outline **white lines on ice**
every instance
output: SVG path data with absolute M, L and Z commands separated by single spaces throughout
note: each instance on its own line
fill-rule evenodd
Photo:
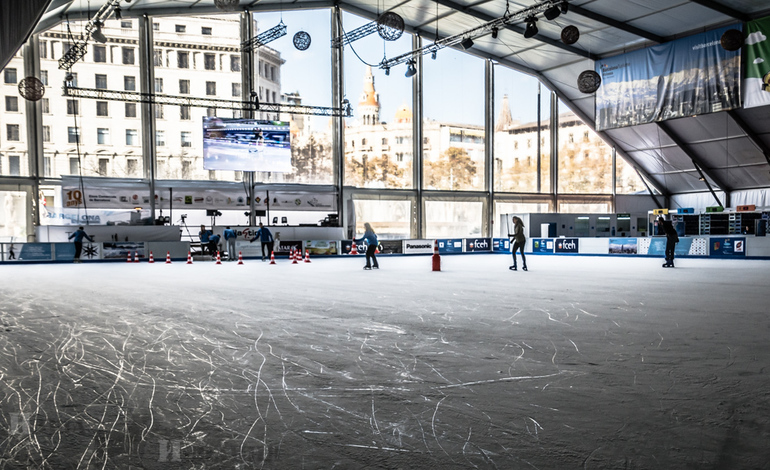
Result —
M 660 349 L 660 347 L 664 339 L 664 337 L 658 332 L 659 337 L 660 335 L 660 340 L 657 346 L 657 349 Z
M 479 385 L 490 384 L 502 382 L 526 380 L 530 380 L 554 377 L 562 374 L 566 372 L 561 371 L 553 374 L 534 376 L 525 376 L 505 377 L 497 379 L 493 379 L 461 383 L 457 384 L 446 385 L 435 387 L 437 389 L 445 389 Z
M 598 317 L 598 315 L 593 314 L 586 311 L 584 309 L 578 308 L 581 312 L 593 317 Z
M 576 350 L 576 352 L 580 353 L 579 352 L 579 350 L 576 344 L 572 340 L 568 338 L 568 342 L 569 340 L 571 344 L 572 343 Z
M 446 396 L 437 402 L 432 418 L 431 422 L 431 426 L 434 438 L 439 447 L 448 457 L 450 455 L 446 451 L 441 445 L 439 441 L 436 433 L 435 422 L 436 417 L 440 404 L 447 398 Z

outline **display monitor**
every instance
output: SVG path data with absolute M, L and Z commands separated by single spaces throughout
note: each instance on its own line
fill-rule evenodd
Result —
M 271 172 L 292 172 L 289 122 L 231 118 L 203 117 L 203 165 L 205 170 L 255 171 Z

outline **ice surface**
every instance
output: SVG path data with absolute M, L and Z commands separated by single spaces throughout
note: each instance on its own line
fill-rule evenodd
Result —
M 509 272 L 510 255 L 442 256 L 442 272 L 431 272 L 431 256 L 379 257 L 381 270 L 363 271 L 364 257 L 314 258 L 310 264 L 228 263 L 99 263 L 1 266 L 0 318 L 0 468 L 232 469 L 237 468 L 295 469 L 638 468 L 765 468 L 770 460 L 770 395 L 767 303 L 768 261 L 677 259 L 676 269 L 661 269 L 662 259 L 527 255 L 529 272 Z

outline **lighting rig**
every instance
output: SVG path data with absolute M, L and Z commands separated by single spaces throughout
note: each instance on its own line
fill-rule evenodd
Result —
M 258 48 L 287 34 L 287 26 L 282 22 L 276 26 L 259 34 L 251 39 L 247 40 L 242 43 L 242 51 L 247 52 Z
M 442 39 L 438 39 L 434 42 L 421 48 L 384 60 L 379 64 L 379 68 L 385 70 L 387 74 L 391 68 L 403 63 L 407 63 L 412 67 L 407 70 L 407 76 L 415 75 L 411 71 L 416 58 L 422 55 L 431 54 L 434 59 L 437 51 L 444 48 L 459 45 L 465 49 L 470 48 L 473 44 L 473 40 L 489 34 L 496 38 L 499 31 L 509 24 L 522 20 L 527 24 L 524 36 L 529 39 L 538 33 L 536 25 L 537 19 L 536 15 L 544 13 L 547 19 L 555 19 L 559 14 L 568 12 L 568 0 L 547 0 L 543 2 L 513 13 L 506 12 L 502 17 L 496 18 L 469 30 Z
M 393 12 L 386 12 L 375 21 L 371 22 L 342 35 L 331 40 L 331 47 L 340 47 L 346 45 L 377 32 L 385 40 L 390 41 L 394 41 L 400 38 L 404 29 L 404 21 L 399 15 Z
M 87 54 L 87 45 L 89 37 L 98 42 L 107 42 L 101 30 L 105 21 L 112 13 L 117 8 L 119 12 L 118 6 L 121 0 L 108 0 L 85 25 L 85 33 L 80 40 L 76 41 L 57 63 L 60 70 L 70 70 L 74 64 Z

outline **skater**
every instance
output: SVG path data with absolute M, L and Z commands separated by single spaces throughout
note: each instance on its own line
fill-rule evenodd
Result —
M 209 237 L 208 248 L 211 256 L 214 257 L 220 250 L 219 244 L 221 237 L 219 234 L 214 234 Z
M 224 237 L 226 241 L 227 245 L 228 261 L 236 261 L 236 244 L 237 236 L 236 231 L 227 226 L 223 233 Z
M 522 220 L 517 216 L 513 216 L 514 227 L 513 234 L 509 233 L 508 236 L 514 239 L 511 250 L 513 258 L 513 265 L 509 267 L 510 270 L 517 271 L 517 262 L 516 251 L 520 249 L 523 267 L 522 267 L 523 271 L 527 271 L 526 258 L 524 253 L 524 249 L 526 242 L 526 238 L 524 234 L 524 225 Z
M 206 254 L 206 248 L 210 242 L 210 238 L 213 233 L 205 228 L 205 225 L 201 224 L 199 234 L 200 243 L 201 247 L 201 254 L 204 255 Z
M 658 221 L 660 227 L 662 231 L 666 236 L 667 240 L 666 242 L 665 255 L 666 262 L 661 267 L 674 267 L 675 246 L 679 242 L 679 238 L 675 228 L 670 220 L 666 220 L 663 216 L 659 216 Z
M 259 230 L 255 233 L 254 237 L 250 241 L 250 243 L 253 242 L 259 238 L 261 242 L 262 246 L 262 262 L 266 261 L 266 249 L 268 257 L 273 251 L 274 247 L 274 241 L 273 236 L 269 229 L 260 222 L 259 225 Z
M 81 263 L 80 257 L 82 252 L 82 239 L 85 238 L 92 242 L 94 241 L 92 237 L 87 234 L 82 226 L 80 226 L 77 231 L 76 231 L 69 236 L 68 239 L 74 239 L 75 253 L 73 263 Z
M 363 243 L 365 240 L 367 244 L 366 255 L 366 263 L 364 270 L 379 269 L 378 262 L 375 255 L 375 252 L 378 246 L 378 239 L 376 234 L 368 222 L 364 223 L 365 233 L 360 239 L 355 239 L 356 243 Z

